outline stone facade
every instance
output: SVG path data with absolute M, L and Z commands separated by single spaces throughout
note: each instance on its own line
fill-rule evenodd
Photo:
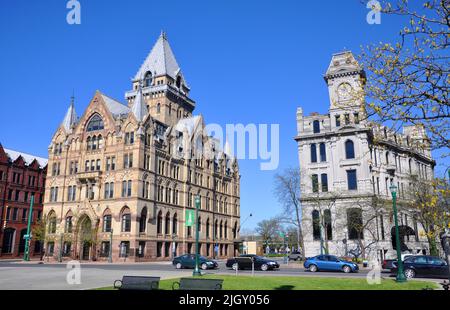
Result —
M 25 249 L 25 240 L 23 237 L 26 235 L 32 195 L 34 199 L 31 227 L 32 230 L 42 216 L 43 202 L 47 164 L 47 160 L 32 155 L 3 148 L 0 143 L 0 254 L 0 259 L 12 259 L 23 258 Z M 30 257 L 41 255 L 43 248 L 43 242 L 33 239 L 30 244 Z
M 175 255 L 186 253 L 195 253 L 195 228 L 186 227 L 186 210 L 195 210 L 195 196 L 200 195 L 200 254 L 211 257 L 229 257 L 236 254 L 240 215 L 240 178 L 237 160 L 214 139 L 204 133 L 205 124 L 202 116 L 192 116 L 196 104 L 189 96 L 189 88 L 171 50 L 166 35 L 162 33 L 132 83 L 132 89 L 125 94 L 127 106 L 97 91 L 83 115 L 78 119 L 72 102 L 61 125 L 53 136 L 49 149 L 49 169 L 47 179 L 44 211 L 47 219 L 47 254 L 57 259 L 61 257 L 83 260 L 108 260 L 112 252 L 112 261 L 144 261 L 170 259 Z
M 433 178 L 435 165 L 424 129 L 417 126 L 404 127 L 403 133 L 397 133 L 382 125 L 368 120 L 364 108 L 364 85 L 365 75 L 350 51 L 333 55 L 330 65 L 324 77 L 329 90 L 330 106 L 328 114 L 311 113 L 308 117 L 304 115 L 302 108 L 297 109 L 297 138 L 301 178 L 302 223 L 306 256 L 315 256 L 327 248 L 329 253 L 341 256 L 351 256 L 352 252 L 359 255 L 364 251 L 367 258 L 381 260 L 387 257 L 395 256 L 391 239 L 391 230 L 393 226 L 392 198 L 389 187 L 394 183 L 397 187 L 400 225 L 414 229 L 414 235 L 402 237 L 406 247 L 402 249 L 414 253 L 429 253 L 429 248 L 421 228 L 412 212 L 402 205 L 408 198 L 408 190 L 414 177 L 430 180 Z M 364 228 L 363 234 L 359 235 L 357 225 Z

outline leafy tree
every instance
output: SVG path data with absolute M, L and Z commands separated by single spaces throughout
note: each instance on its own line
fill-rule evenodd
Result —
M 449 98 L 450 72 L 448 47 L 450 35 L 450 6 L 448 0 L 442 0 L 422 1 L 420 6 L 418 1 L 397 0 L 393 3 L 386 1 L 381 1 L 381 14 L 397 16 L 408 21 L 400 32 L 398 42 L 390 43 L 381 42 L 364 47 L 360 56 L 361 62 L 367 74 L 365 89 L 365 94 L 368 100 L 366 107 L 367 111 L 367 117 L 372 117 L 382 122 L 387 121 L 392 125 L 394 130 L 400 130 L 404 124 L 413 124 L 423 126 L 429 134 L 432 148 L 450 148 L 449 132 L 450 102 Z

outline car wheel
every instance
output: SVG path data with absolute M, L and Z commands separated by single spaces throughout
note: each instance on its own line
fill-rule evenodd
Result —
M 317 272 L 318 269 L 316 265 L 312 264 L 313 265 L 310 265 L 308 269 L 309 269 L 310 272 Z
M 261 267 L 262 272 L 263 271 L 267 271 L 268 269 L 268 265 L 266 264 L 262 264 Z
M 349 266 L 345 265 L 342 269 L 344 273 L 350 273 L 351 272 L 351 268 Z
M 299 261 L 300 259 L 298 256 L 295 260 L 295 261 Z
M 235 263 L 232 265 L 232 269 L 235 270 L 239 269 L 238 268 L 238 264 L 236 263 Z
M 415 273 L 416 274 L 414 270 L 410 269 L 406 269 L 404 273 L 407 279 L 411 279 L 415 277 Z
M 201 269 L 203 270 L 207 270 L 207 268 L 208 268 L 206 263 L 202 263 L 204 264 L 201 264 Z
M 176 265 L 176 269 L 181 269 L 182 267 L 181 263 L 177 263 Z

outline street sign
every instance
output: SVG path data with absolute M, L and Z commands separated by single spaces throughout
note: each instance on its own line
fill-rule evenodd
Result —
M 188 227 L 193 227 L 195 222 L 195 214 L 194 210 L 186 210 L 185 217 L 185 222 L 186 222 L 185 226 Z
M 23 236 L 23 240 L 24 238 L 25 240 L 31 238 L 30 235 L 26 234 Z

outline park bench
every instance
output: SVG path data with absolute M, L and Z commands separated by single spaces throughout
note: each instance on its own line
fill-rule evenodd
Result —
M 187 278 L 182 278 L 181 277 L 180 282 L 174 282 L 172 286 L 173 291 L 174 290 L 178 289 L 179 290 L 222 290 L 222 287 L 223 279 L 209 279 Z
M 121 290 L 158 290 L 159 286 L 160 277 L 135 276 L 123 276 L 122 280 L 116 280 L 114 283 L 114 288 Z

